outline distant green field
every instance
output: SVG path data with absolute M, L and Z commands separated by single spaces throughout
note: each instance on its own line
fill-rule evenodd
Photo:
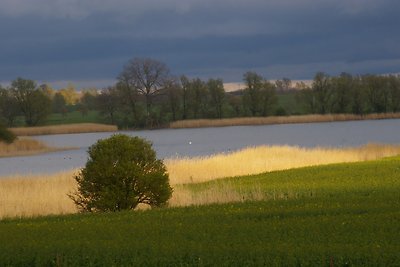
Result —
M 290 115 L 306 114 L 307 113 L 305 109 L 304 108 L 303 104 L 296 100 L 296 92 L 290 92 L 288 93 L 278 93 L 277 96 L 277 107 L 281 107 L 285 109 L 289 116 Z
M 64 116 L 62 114 L 56 113 L 52 113 L 46 120 L 46 125 L 71 124 L 74 123 L 106 123 L 106 121 L 99 115 L 98 111 L 88 111 L 88 113 L 84 116 L 78 111 L 67 112 Z
M 234 178 L 201 184 L 184 186 L 188 189 L 199 192 L 211 187 L 227 184 L 245 194 L 251 191 L 255 185 L 272 198 L 267 201 L 261 201 L 196 207 L 163 209 L 137 212 L 126 212 L 111 214 L 86 214 L 17 220 L 5 220 L 0 222 L 0 266 L 284 266 L 379 266 L 400 266 L 400 157 L 369 162 L 331 165 L 282 171 L 259 175 Z M 274 193 L 279 197 L 273 200 Z

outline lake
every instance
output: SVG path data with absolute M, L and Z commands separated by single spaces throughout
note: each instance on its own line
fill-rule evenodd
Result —
M 400 119 L 357 121 L 339 122 L 254 126 L 240 126 L 190 129 L 164 129 L 158 130 L 124 131 L 120 133 L 143 137 L 151 141 L 159 158 L 167 158 L 189 156 L 187 157 L 210 155 L 217 153 L 234 151 L 248 146 L 271 145 L 295 145 L 303 147 L 330 146 L 328 147 L 358 146 L 369 143 L 400 144 Z M 87 133 L 85 134 L 72 134 L 37 136 L 33 138 L 43 141 L 51 146 L 60 147 L 76 147 L 77 149 L 23 157 L 0 158 L 0 176 L 16 174 L 39 173 L 48 173 L 83 167 L 87 159 L 87 148 L 100 139 L 108 137 L 115 133 Z

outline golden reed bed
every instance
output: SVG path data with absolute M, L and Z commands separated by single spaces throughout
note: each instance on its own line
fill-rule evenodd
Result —
M 28 138 L 18 138 L 18 139 L 13 142 L 14 143 L 9 144 L 2 142 L 0 142 L 0 157 L 4 157 L 21 156 L 37 154 L 49 152 L 53 151 L 62 150 L 58 148 L 49 147 L 44 143 L 40 141 Z
M 219 187 L 217 191 L 207 191 L 201 194 L 194 195 L 181 184 L 190 183 L 197 183 L 225 177 L 247 174 L 254 174 L 269 171 L 288 169 L 292 168 L 333 163 L 371 160 L 400 154 L 400 146 L 376 145 L 367 145 L 362 147 L 341 149 L 324 148 L 306 149 L 297 147 L 281 146 L 268 146 L 249 148 L 229 154 L 223 154 L 207 157 L 165 160 L 170 176 L 170 180 L 174 190 L 173 196 L 170 202 L 170 206 L 183 206 L 238 201 L 242 201 L 242 196 L 230 188 Z M 73 175 L 77 170 L 47 175 L 36 175 L 4 177 L 0 178 L 0 218 L 35 216 L 53 214 L 66 214 L 78 212 L 67 194 L 75 190 L 76 186 Z M 257 199 L 264 194 L 256 190 L 250 194 L 252 199 Z
M 28 127 L 9 128 L 11 131 L 18 136 L 27 136 L 40 135 L 63 134 L 79 133 L 98 132 L 113 132 L 118 130 L 116 125 L 111 125 L 99 124 L 91 123 L 79 123 L 75 124 L 55 125 L 48 126 Z
M 316 114 L 310 115 L 282 116 L 258 117 L 229 118 L 227 119 L 209 119 L 187 120 L 183 120 L 170 123 L 170 128 L 190 128 L 213 127 L 235 126 L 258 125 L 284 124 L 297 123 L 329 122 L 340 121 L 363 120 L 390 119 L 396 119 L 400 118 L 400 113 L 382 113 L 380 114 L 357 115 L 351 114 L 332 114 L 320 115 Z

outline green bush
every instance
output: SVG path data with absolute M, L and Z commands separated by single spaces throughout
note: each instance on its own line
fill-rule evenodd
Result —
M 16 138 L 15 134 L 10 131 L 4 127 L 4 126 L 0 124 L 0 142 L 10 143 L 14 142 L 14 141 Z
M 165 205 L 172 194 L 172 189 L 169 184 L 169 177 L 165 167 L 162 161 L 156 159 L 156 154 L 149 142 L 138 137 L 131 137 L 121 134 L 117 134 L 107 139 L 100 140 L 88 149 L 89 159 L 85 166 L 75 178 L 78 184 L 77 192 L 70 196 L 81 211 L 115 211 L 135 209 L 139 203 L 149 204 L 152 207 L 159 207 Z

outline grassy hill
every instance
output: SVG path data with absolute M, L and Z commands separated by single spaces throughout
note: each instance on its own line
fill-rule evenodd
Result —
M 234 190 L 242 195 L 258 193 L 267 196 L 266 200 L 165 209 L 107 214 L 89 214 L 6 220 L 0 221 L 0 266 L 197 266 L 331 266 L 398 266 L 400 257 L 400 157 L 375 161 L 304 168 L 226 179 L 198 184 L 182 185 L 181 189 L 195 191 L 208 190 L 218 188 Z

